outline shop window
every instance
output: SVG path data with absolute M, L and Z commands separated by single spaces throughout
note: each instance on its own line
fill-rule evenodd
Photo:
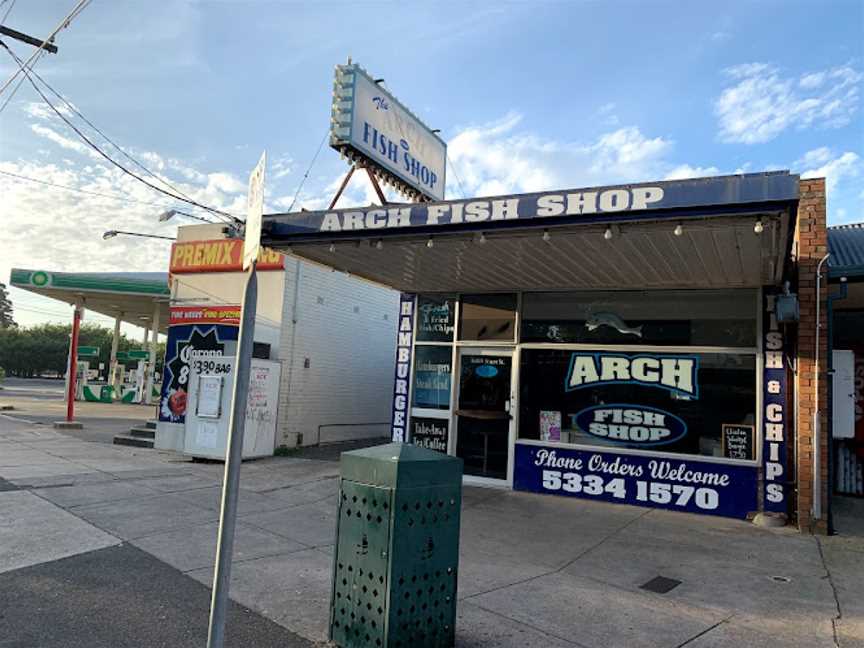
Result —
M 448 346 L 428 345 L 417 345 L 415 352 L 415 365 L 413 389 L 413 407 L 446 410 L 450 408 L 450 401 L 452 366 L 452 347 Z
M 460 322 L 459 339 L 469 341 L 513 341 L 515 337 L 515 331 L 517 299 L 515 294 L 487 294 L 485 295 L 462 295 L 460 305 Z
M 452 342 L 455 325 L 455 299 L 450 297 L 426 296 L 420 295 L 417 301 L 417 327 L 416 338 L 418 342 Z
M 614 353 L 549 349 L 525 349 L 521 351 L 519 437 L 525 439 L 613 448 L 641 449 L 690 455 L 750 459 L 755 459 L 756 359 L 753 354 L 655 353 Z
M 540 343 L 630 344 L 638 345 L 756 347 L 757 301 L 753 290 L 679 290 L 675 291 L 645 291 L 528 293 L 523 296 L 521 331 L 522 343 Z

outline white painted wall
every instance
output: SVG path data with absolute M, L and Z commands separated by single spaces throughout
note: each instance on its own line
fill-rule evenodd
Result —
M 290 447 L 315 444 L 319 442 L 319 426 L 323 426 L 320 436 L 322 442 L 388 435 L 395 361 L 395 344 L 399 293 L 383 287 L 289 257 L 286 261 L 284 307 L 279 357 L 283 362 L 282 382 L 280 388 L 277 442 Z

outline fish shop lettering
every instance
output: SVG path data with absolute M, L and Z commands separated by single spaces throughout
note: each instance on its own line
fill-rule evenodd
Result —
M 391 437 L 393 442 L 404 442 L 408 440 L 406 434 L 408 419 L 409 385 L 411 370 L 411 356 L 413 340 L 414 312 L 414 294 L 402 294 L 400 298 L 396 353 L 396 363 L 394 381 L 394 390 L 391 423 Z
M 565 382 L 565 391 L 608 384 L 635 384 L 660 388 L 694 399 L 698 399 L 698 357 L 690 356 L 606 354 L 602 353 L 581 353 L 577 352 L 572 354 Z
M 542 493 L 551 493 L 603 501 L 740 518 L 745 518 L 757 505 L 757 471 L 755 466 L 739 466 L 701 461 L 686 461 L 646 456 L 554 448 L 516 443 L 514 462 L 514 489 Z
M 653 187 L 620 188 L 572 193 L 553 193 L 540 195 L 487 200 L 455 201 L 444 203 L 431 203 L 425 207 L 425 218 L 418 220 L 415 216 L 412 207 L 381 208 L 325 213 L 320 228 L 320 232 L 338 232 L 401 228 L 415 226 L 429 226 L 478 223 L 513 220 L 521 218 L 572 216 L 645 210 L 650 208 L 659 207 L 664 195 L 663 187 Z
M 642 446 L 653 446 L 673 443 L 686 435 L 687 427 L 684 421 L 678 417 L 662 410 L 638 405 L 606 404 L 587 408 L 573 415 L 569 415 L 575 428 L 581 429 L 594 436 L 618 443 L 635 444 Z
M 786 396 L 787 382 L 783 348 L 784 344 L 783 336 L 775 314 L 775 295 L 765 295 L 765 329 L 763 345 L 764 353 L 763 433 L 764 507 L 766 511 L 782 513 L 787 512 L 786 473 L 786 418 Z

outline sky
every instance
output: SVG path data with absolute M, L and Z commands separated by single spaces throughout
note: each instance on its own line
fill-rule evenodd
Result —
M 324 208 L 348 168 L 326 144 L 314 158 L 328 128 L 334 66 L 352 57 L 448 142 L 448 197 L 454 198 L 782 169 L 827 178 L 829 225 L 864 221 L 864 123 L 860 98 L 864 71 L 864 4 L 858 0 L 811 2 L 577 2 L 223 2 L 95 0 L 55 39 L 60 53 L 43 55 L 34 70 L 103 132 L 148 169 L 201 203 L 243 215 L 247 177 L 264 149 L 268 156 L 265 212 Z M 10 267 L 67 271 L 167 271 L 169 242 L 123 237 L 102 241 L 107 228 L 174 236 L 178 220 L 158 224 L 159 212 L 180 205 L 111 166 L 70 131 L 25 81 L 0 116 L 0 281 L 8 282 Z M 74 0 L 0 0 L 0 23 L 33 35 L 46 36 L 75 5 Z M 10 293 L 19 325 L 69 320 L 68 306 L 13 288 Z M 356 174 L 339 206 L 368 204 L 375 196 L 362 174 Z M 0 48 L 0 78 L 5 81 L 18 67 Z M 120 161 L 123 156 L 75 117 L 84 132 Z M 34 48 L 3 39 L 24 60 Z M 4 175 L 22 176 L 80 190 L 75 192 Z M 0 96 L 2 107 L 14 84 Z

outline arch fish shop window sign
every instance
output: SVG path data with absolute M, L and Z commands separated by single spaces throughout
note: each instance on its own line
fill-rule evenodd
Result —
M 394 384 L 394 391 L 391 424 L 391 436 L 393 442 L 407 442 L 409 391 L 414 321 L 414 309 L 415 295 L 403 293 L 400 297 Z
M 729 428 L 753 433 L 757 410 L 757 358 L 755 350 L 731 349 L 724 351 L 688 350 L 661 352 L 584 351 L 571 348 L 522 348 L 520 378 L 519 438 L 514 449 L 514 489 L 707 514 L 743 518 L 758 509 L 758 469 L 752 443 L 737 449 L 738 455 L 727 454 Z M 755 321 L 757 302 L 751 301 Z

